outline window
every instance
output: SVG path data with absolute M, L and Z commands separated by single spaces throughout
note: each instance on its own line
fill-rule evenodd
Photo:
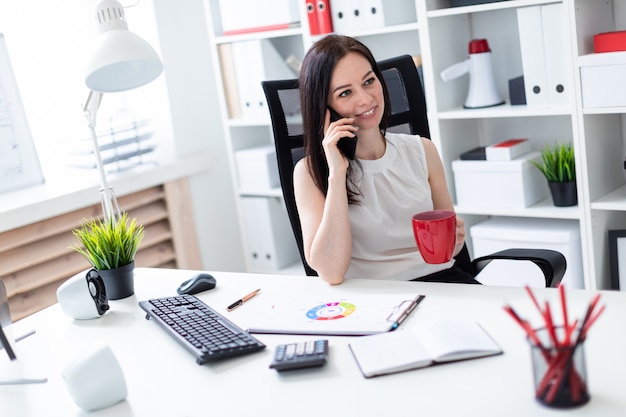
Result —
M 1 0 L 0 5 L 0 30 L 4 35 L 28 122 L 39 157 L 46 181 L 67 171 L 67 152 L 76 146 L 77 141 L 89 139 L 89 132 L 82 108 L 90 92 L 84 84 L 84 69 L 93 50 L 93 45 L 96 35 L 96 25 L 93 18 L 95 1 Z M 172 128 L 164 74 L 144 87 L 129 92 L 105 94 L 98 115 L 96 128 L 99 133 L 109 128 L 111 122 L 121 115 L 139 120 L 148 120 L 154 132 L 152 141 L 157 143 L 156 151 L 144 159 L 149 160 L 158 160 L 160 155 L 171 155 L 172 139 Z M 140 1 L 138 5 L 125 8 L 129 29 L 143 37 L 159 52 L 159 43 L 152 1 Z M 85 155 L 89 162 L 93 161 L 93 155 Z

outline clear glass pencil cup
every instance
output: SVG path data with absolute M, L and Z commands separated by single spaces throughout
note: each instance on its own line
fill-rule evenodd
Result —
M 588 402 L 590 398 L 588 388 L 587 372 L 586 368 L 584 346 L 584 340 L 578 340 L 578 330 L 573 330 L 570 335 L 566 335 L 564 327 L 554 327 L 554 333 L 545 328 L 535 329 L 536 339 L 528 338 L 531 350 L 531 357 L 533 369 L 535 396 L 538 401 L 546 406 L 558 408 L 568 408 L 580 406 Z

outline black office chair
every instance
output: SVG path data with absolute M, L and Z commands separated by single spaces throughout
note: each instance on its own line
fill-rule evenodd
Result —
M 309 266 L 304 255 L 301 227 L 293 189 L 293 171 L 295 164 L 304 156 L 302 117 L 300 109 L 300 100 L 297 79 L 264 81 L 262 82 L 271 118 L 281 186 L 288 214 L 306 274 L 310 276 L 317 276 L 316 271 Z M 426 111 L 425 95 L 413 59 L 408 54 L 388 59 L 379 62 L 391 101 L 391 118 L 387 129 L 389 132 L 414 134 L 430 138 L 430 134 Z M 534 262 L 543 272 L 546 287 L 557 287 L 565 274 L 566 266 L 565 258 L 560 252 L 544 249 L 509 249 L 486 256 L 471 260 L 466 245 L 455 258 L 456 262 L 462 269 L 475 276 L 490 262 L 497 259 L 516 260 L 524 260 Z M 407 223 L 410 228 L 410 218 Z

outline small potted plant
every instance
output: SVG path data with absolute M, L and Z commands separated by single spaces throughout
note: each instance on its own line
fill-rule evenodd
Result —
M 573 144 L 569 143 L 554 144 L 553 146 L 547 145 L 541 152 L 541 162 L 532 161 L 533 165 L 541 171 L 547 180 L 555 206 L 563 207 L 577 205 L 577 200 L 576 179 L 574 149 Z
M 138 224 L 134 217 L 129 223 L 128 215 L 125 211 L 117 220 L 104 221 L 94 218 L 82 220 L 80 227 L 73 230 L 73 234 L 77 237 L 81 245 L 75 244 L 70 247 L 84 256 L 99 273 L 103 279 L 108 298 L 112 300 L 128 297 L 134 293 L 134 258 L 145 233 L 143 226 Z

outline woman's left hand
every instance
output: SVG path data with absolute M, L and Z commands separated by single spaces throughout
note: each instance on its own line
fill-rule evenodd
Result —
M 454 252 L 455 257 L 462 249 L 465 242 L 465 234 L 466 234 L 464 222 L 462 218 L 457 215 L 456 222 L 456 244 Z

